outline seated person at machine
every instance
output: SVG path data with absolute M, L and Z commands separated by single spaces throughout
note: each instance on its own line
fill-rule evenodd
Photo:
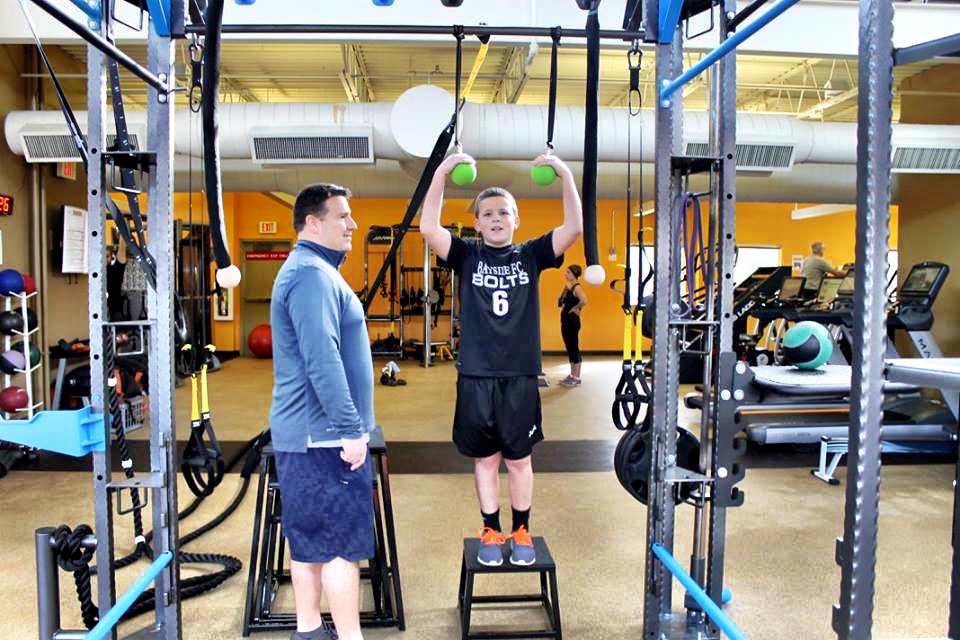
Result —
M 825 276 L 834 276 L 841 277 L 846 275 L 846 271 L 842 269 L 835 269 L 833 265 L 824 258 L 824 252 L 825 246 L 822 241 L 816 241 L 811 244 L 811 255 L 805 258 L 801 267 L 801 274 L 806 280 L 805 287 L 808 297 L 812 297 L 819 289 L 821 282 Z

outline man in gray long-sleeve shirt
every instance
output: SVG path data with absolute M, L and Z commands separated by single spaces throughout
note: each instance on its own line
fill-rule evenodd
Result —
M 279 271 L 272 291 L 271 308 L 274 378 L 270 425 L 282 500 L 282 524 L 290 549 L 292 578 L 298 627 L 291 640 L 316 640 L 325 639 L 362 640 L 359 624 L 359 561 L 373 557 L 374 547 L 371 465 L 368 454 L 369 432 L 374 428 L 373 401 L 373 368 L 362 304 L 337 269 L 352 246 L 352 232 L 358 227 L 350 211 L 347 188 L 323 184 L 306 187 L 297 197 L 292 218 L 299 240 Z M 322 622 L 319 605 L 321 593 L 325 591 L 337 633 Z

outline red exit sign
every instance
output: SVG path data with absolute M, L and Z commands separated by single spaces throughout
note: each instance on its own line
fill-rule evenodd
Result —
M 9 195 L 0 194 L 0 216 L 9 216 L 13 214 L 14 206 L 14 200 L 13 196 Z
M 259 221 L 259 234 L 277 234 L 277 223 L 274 221 Z

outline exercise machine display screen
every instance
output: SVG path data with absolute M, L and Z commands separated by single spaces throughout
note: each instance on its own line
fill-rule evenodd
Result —
M 855 288 L 855 275 L 853 270 L 850 270 L 842 279 L 837 295 L 841 297 L 853 297 Z
M 778 300 L 783 301 L 791 300 L 800 297 L 801 291 L 806 278 L 800 277 L 788 277 L 784 279 L 779 293 Z
M 824 277 L 818 292 L 817 303 L 821 305 L 830 305 L 836 298 L 843 279 L 838 277 Z
M 943 268 L 942 266 L 927 266 L 917 265 L 912 268 L 903 284 L 901 288 L 901 294 L 920 295 L 928 295 L 936 282 L 939 275 Z

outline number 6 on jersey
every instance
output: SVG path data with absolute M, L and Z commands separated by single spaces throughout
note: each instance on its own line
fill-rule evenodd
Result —
M 495 290 L 492 295 L 492 303 L 493 311 L 497 316 L 502 317 L 506 315 L 509 311 L 509 299 L 506 291 L 502 290 Z

